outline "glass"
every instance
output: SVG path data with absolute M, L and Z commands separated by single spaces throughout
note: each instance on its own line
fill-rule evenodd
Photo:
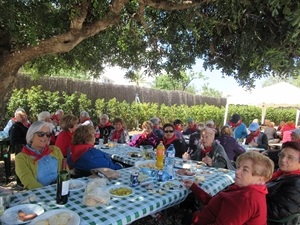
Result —
M 165 130 L 164 133 L 173 133 L 175 131 L 171 130 Z
M 38 137 L 42 137 L 47 136 L 45 137 L 49 138 L 53 135 L 52 134 L 51 132 L 46 132 L 38 131 L 40 132 L 35 132 L 35 133 Z
M 287 161 L 291 162 L 294 161 L 298 161 L 300 160 L 295 157 L 290 155 L 286 155 L 283 153 L 278 153 L 279 158 L 283 159 L 284 158 L 286 157 Z

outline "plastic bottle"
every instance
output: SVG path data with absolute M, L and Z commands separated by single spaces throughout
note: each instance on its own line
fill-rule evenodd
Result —
M 156 149 L 156 167 L 160 170 L 162 170 L 164 166 L 164 162 L 165 148 L 162 141 L 160 141 L 160 142 Z
M 173 179 L 174 175 L 174 163 L 175 153 L 175 149 L 173 144 L 171 144 L 167 149 L 166 153 L 165 164 L 165 169 L 164 169 L 169 175 L 170 176 L 169 179 Z

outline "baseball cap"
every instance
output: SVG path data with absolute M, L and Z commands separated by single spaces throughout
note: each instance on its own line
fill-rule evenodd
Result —
M 250 124 L 248 129 L 251 131 L 257 131 L 255 130 L 259 129 L 259 127 L 260 127 L 258 123 L 252 123 Z
M 241 118 L 239 114 L 233 114 L 230 120 L 230 122 L 234 124 L 238 123 L 238 122 Z

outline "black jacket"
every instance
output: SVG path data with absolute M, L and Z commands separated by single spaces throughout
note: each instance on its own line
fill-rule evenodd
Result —
M 268 221 L 268 225 L 293 225 L 300 224 L 300 218 L 299 216 L 295 218 L 288 222 L 273 222 L 270 220 L 281 220 L 288 217 L 292 215 L 299 214 L 300 212 L 300 175 L 294 174 L 289 175 L 280 177 L 267 183 L 268 192 L 267 197 Z

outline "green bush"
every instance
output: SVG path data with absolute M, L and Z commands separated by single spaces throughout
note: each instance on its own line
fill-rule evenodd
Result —
M 19 107 L 25 108 L 31 121 L 35 121 L 39 113 L 43 111 L 48 111 L 53 114 L 57 109 L 63 109 L 67 115 L 69 113 L 79 116 L 80 111 L 86 110 L 90 115 L 95 125 L 99 123 L 99 115 L 105 113 L 109 115 L 111 122 L 114 118 L 119 117 L 123 119 L 128 129 L 135 129 L 144 122 L 155 116 L 159 117 L 163 123 L 173 122 L 176 119 L 180 119 L 185 123 L 189 116 L 198 122 L 205 122 L 208 120 L 213 120 L 217 126 L 222 126 L 224 121 L 225 107 L 218 107 L 211 105 L 196 105 L 189 107 L 186 105 L 176 105 L 168 106 L 164 104 L 160 105 L 156 103 L 135 103 L 137 102 L 128 103 L 124 101 L 120 102 L 115 98 L 106 101 L 103 99 L 97 99 L 94 104 L 87 97 L 87 95 L 76 92 L 70 95 L 65 92 L 55 92 L 43 91 L 41 86 L 33 86 L 28 90 L 20 89 L 14 89 L 7 106 L 4 123 L 13 116 L 15 110 Z M 261 109 L 257 107 L 253 106 L 229 105 L 227 121 L 233 113 L 237 113 L 241 115 L 244 122 L 248 125 L 256 118 L 260 120 L 261 116 Z M 296 109 L 292 108 L 267 108 L 266 118 L 278 124 L 282 120 L 286 121 L 291 120 L 295 121 Z

